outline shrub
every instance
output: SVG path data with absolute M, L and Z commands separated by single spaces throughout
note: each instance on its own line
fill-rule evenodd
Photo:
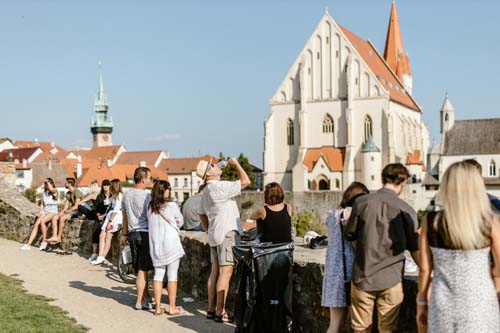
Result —
M 292 218 L 292 225 L 296 230 L 297 236 L 302 238 L 307 231 L 314 231 L 321 235 L 327 235 L 327 230 L 326 225 L 322 222 L 320 217 L 318 213 L 316 212 L 300 211 L 302 212 L 294 212 Z
M 254 205 L 254 201 L 250 200 L 243 201 L 241 205 L 243 210 L 249 209 L 250 208 Z
M 23 194 L 30 202 L 35 203 L 36 203 L 37 199 L 37 197 L 36 188 L 32 187 L 27 189 L 26 189 Z

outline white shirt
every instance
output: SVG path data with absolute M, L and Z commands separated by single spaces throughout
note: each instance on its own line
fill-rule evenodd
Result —
M 227 233 L 233 230 L 238 230 L 240 216 L 235 198 L 241 194 L 241 180 L 229 181 L 209 180 L 204 190 L 202 196 L 200 208 L 200 214 L 207 215 L 209 224 L 208 231 L 208 241 L 210 246 L 213 247 L 220 245 L 223 241 Z

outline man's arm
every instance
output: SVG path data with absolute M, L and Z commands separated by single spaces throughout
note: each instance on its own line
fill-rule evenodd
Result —
M 67 210 L 71 211 L 75 211 L 78 210 L 78 207 L 80 203 L 81 199 L 80 197 L 76 197 L 75 202 L 75 203 L 72 207 Z
M 343 227 L 344 235 L 345 238 L 350 241 L 355 241 L 357 240 L 357 236 L 358 220 L 359 209 L 356 203 L 357 202 L 355 202 L 352 208 L 347 224 Z
M 239 175 L 239 177 L 241 184 L 241 189 L 244 189 L 248 187 L 251 183 L 249 178 L 247 174 L 243 168 L 241 166 L 237 160 L 238 159 L 232 158 L 230 158 L 228 162 L 228 164 L 235 166 L 236 169 Z
M 199 214 L 200 218 L 200 221 L 202 225 L 206 232 L 207 229 L 208 231 L 208 224 L 209 224 L 207 215 L 203 214 Z
M 418 219 L 416 214 L 413 208 L 410 212 L 402 211 L 403 222 L 404 224 L 404 229 L 406 237 L 407 250 L 409 250 L 414 261 L 420 268 L 420 259 L 418 249 L 419 251 L 419 244 L 418 223 Z
M 123 215 L 122 219 L 122 223 L 121 240 L 121 245 L 124 246 L 126 245 L 126 241 L 128 240 L 128 222 L 127 215 L 125 211 L 122 211 L 122 215 Z

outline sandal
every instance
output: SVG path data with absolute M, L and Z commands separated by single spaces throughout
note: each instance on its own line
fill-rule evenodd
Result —
M 177 316 L 185 314 L 185 312 L 183 308 L 179 306 L 178 307 L 177 305 L 176 310 L 180 311 L 178 313 L 172 314 L 169 308 L 169 311 L 165 311 L 167 315 L 172 316 Z
M 231 323 L 233 322 L 233 318 L 229 317 L 227 313 L 226 313 L 219 315 L 215 314 L 213 320 L 218 323 Z
M 159 312 L 157 311 L 154 312 L 154 316 L 159 316 L 164 314 L 167 313 L 166 309 L 163 307 L 161 307 Z
M 207 311 L 206 315 L 206 319 L 210 319 L 210 320 L 214 319 L 215 315 L 216 315 L 216 311 L 215 310 L 213 311 Z

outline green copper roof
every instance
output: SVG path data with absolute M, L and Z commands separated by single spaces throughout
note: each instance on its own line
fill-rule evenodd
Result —
M 373 139 L 372 137 L 369 137 L 366 143 L 363 143 L 362 147 L 361 145 L 361 151 L 362 153 L 375 152 L 380 152 L 380 149 L 374 144 Z

